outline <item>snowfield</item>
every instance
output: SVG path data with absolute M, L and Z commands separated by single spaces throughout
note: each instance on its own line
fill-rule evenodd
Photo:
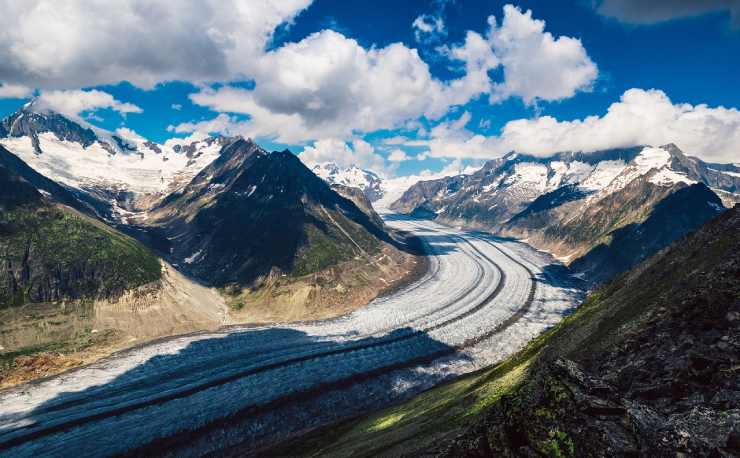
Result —
M 49 178 L 77 189 L 86 189 L 98 187 L 105 189 L 126 191 L 144 194 L 169 191 L 177 183 L 186 183 L 220 155 L 221 145 L 204 141 L 194 143 L 196 154 L 191 157 L 184 153 L 174 152 L 173 147 L 184 143 L 180 138 L 163 145 L 157 145 L 156 151 L 139 143 L 137 152 L 125 151 L 112 155 L 98 141 L 86 148 L 78 143 L 58 139 L 54 133 L 45 132 L 38 135 L 40 147 L 44 153 L 38 155 L 34 148 L 30 137 L 12 137 L 1 139 L 0 143 L 37 171 Z
M 559 321 L 582 297 L 582 292 L 551 257 L 520 242 L 493 238 L 485 234 L 460 232 L 432 222 L 385 214 L 386 221 L 391 226 L 416 233 L 425 243 L 431 259 L 429 272 L 418 281 L 347 316 L 325 321 L 265 326 L 237 326 L 213 332 L 174 337 L 124 351 L 92 365 L 45 380 L 0 392 L 0 453 L 9 456 L 95 456 L 116 454 L 134 450 L 199 455 L 242 443 L 253 449 L 287 439 L 301 432 L 394 403 L 448 379 L 491 365 L 519 350 L 530 339 Z M 155 441 L 169 437 L 166 446 Z

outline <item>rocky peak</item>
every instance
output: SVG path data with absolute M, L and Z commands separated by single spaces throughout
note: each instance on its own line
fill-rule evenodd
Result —
M 51 132 L 60 140 L 78 143 L 84 147 L 92 145 L 98 138 L 94 131 L 77 123 L 58 113 L 50 111 L 36 110 L 33 103 L 29 103 L 13 114 L 0 121 L 0 132 L 5 137 L 30 137 L 37 155 L 42 153 L 38 137 L 41 133 Z

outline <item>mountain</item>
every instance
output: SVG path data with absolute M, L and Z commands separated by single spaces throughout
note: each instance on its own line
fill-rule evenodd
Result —
M 233 283 L 246 284 L 274 273 L 284 273 L 299 276 L 315 272 L 338 263 L 378 252 L 382 242 L 391 240 L 381 226 L 350 201 L 333 191 L 328 184 L 315 175 L 294 155 L 288 151 L 268 153 L 250 140 L 240 139 L 225 147 L 219 157 L 206 167 L 185 187 L 169 196 L 146 216 L 146 225 L 165 234 L 168 240 L 175 241 L 169 248 L 169 258 L 187 273 L 209 284 L 222 285 Z
M 666 247 L 669 243 L 693 231 L 722 211 L 722 203 L 718 196 L 702 183 L 696 183 L 691 185 L 681 187 L 656 203 L 648 215 L 643 221 L 627 224 L 611 232 L 605 240 L 571 263 L 570 267 L 576 271 L 585 273 L 592 282 L 602 282 L 636 265 L 651 255 Z
M 373 207 L 372 203 L 361 189 L 337 184 L 335 184 L 330 187 L 341 196 L 351 201 L 361 210 L 370 217 L 370 219 L 377 227 L 384 227 L 384 224 L 381 218 Z
M 371 173 L 357 170 L 345 173 L 341 181 L 359 186 L 363 178 L 366 192 L 361 200 L 348 188 L 342 190 L 345 198 L 303 166 L 299 167 L 289 152 L 268 154 L 249 140 L 217 136 L 195 136 L 156 144 L 124 129 L 111 133 L 59 114 L 39 109 L 32 102 L 0 123 L 0 143 L 17 156 L 19 162 L 71 197 L 63 202 L 136 239 L 174 265 L 177 270 L 205 284 L 228 288 L 230 304 L 238 309 L 248 301 L 253 312 L 262 306 L 262 314 L 239 317 L 244 320 L 307 319 L 344 312 L 369 301 L 390 285 L 404 281 L 406 273 L 419 270 L 412 267 L 414 256 L 404 252 L 404 244 L 389 235 L 366 197 L 379 189 L 379 178 Z M 296 308 L 279 312 L 285 304 L 301 305 Z
M 621 276 L 593 292 L 574 313 L 513 356 L 495 366 L 432 389 L 408 401 L 385 410 L 329 428 L 288 444 L 282 452 L 303 456 L 543 456 L 737 456 L 740 452 L 740 389 L 737 378 L 737 362 L 740 357 L 740 227 L 740 204 Z
M 693 229 L 723 210 L 722 201 L 708 186 L 736 199 L 740 176 L 685 155 L 673 144 L 660 147 L 638 147 L 589 153 L 560 153 L 551 157 L 541 158 L 513 153 L 489 162 L 473 174 L 420 182 L 410 188 L 391 208 L 401 212 L 434 217 L 447 224 L 486 230 L 523 239 L 538 248 L 547 250 L 582 271 L 591 281 L 601 281 L 635 264 Z M 659 203 L 685 188 L 679 196 L 659 208 Z M 671 214 L 662 208 L 672 208 L 675 214 Z M 620 252 L 617 257 L 606 254 Z M 651 216 L 658 209 L 659 215 Z
M 118 297 L 126 291 L 161 279 L 161 268 L 158 259 L 136 241 L 113 230 L 61 203 L 75 204 L 74 197 L 65 190 L 25 166 L 4 148 L 0 147 L 0 250 L 3 268 L 0 272 L 0 308 L 32 302 L 47 302 L 82 299 L 104 299 Z
M 0 143 L 35 170 L 57 183 L 87 194 L 92 198 L 108 203 L 109 208 L 105 217 L 112 220 L 119 219 L 127 212 L 151 205 L 156 199 L 186 184 L 204 167 L 218 157 L 221 148 L 234 139 L 223 137 L 202 137 L 186 139 L 175 139 L 161 145 L 131 134 L 129 138 L 87 125 L 82 119 L 76 121 L 57 113 L 44 110 L 37 110 L 33 101 L 0 122 Z
M 350 187 L 358 188 L 363 191 L 369 201 L 373 202 L 383 197 L 384 193 L 382 180 L 378 175 L 370 171 L 361 169 L 355 166 L 343 168 L 332 162 L 328 162 L 315 165 L 311 168 L 312 172 L 324 180 L 331 185 L 340 185 Z

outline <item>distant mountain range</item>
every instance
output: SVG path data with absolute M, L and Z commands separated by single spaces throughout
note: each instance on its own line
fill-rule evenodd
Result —
M 332 185 L 338 185 L 361 189 L 370 202 L 374 202 L 383 197 L 384 192 L 382 179 L 376 174 L 370 171 L 361 169 L 356 166 L 346 167 L 341 167 L 333 162 L 325 162 L 327 163 L 316 164 L 311 168 L 312 172 Z
M 503 235 L 525 239 L 534 246 L 549 251 L 582 272 L 593 281 L 602 281 L 630 267 L 724 210 L 723 201 L 728 205 L 740 199 L 740 166 L 711 164 L 686 155 L 674 144 L 658 147 L 638 147 L 589 153 L 562 153 L 544 158 L 512 153 L 488 162 L 476 173 L 420 182 L 411 187 L 390 207 L 396 211 L 434 218 L 449 225 L 490 231 Z

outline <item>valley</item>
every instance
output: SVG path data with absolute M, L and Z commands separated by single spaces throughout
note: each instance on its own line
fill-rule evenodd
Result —
M 429 0 L 354 2 L 331 0 L 0 0 L 0 371 L 0 458 L 166 457 L 173 458 L 305 457 L 472 458 L 740 457 L 740 90 L 740 0 L 607 0 L 539 2 Z
M 220 331 L 168 338 L 122 352 L 94 364 L 21 388 L 1 392 L 0 447 L 15 456 L 32 456 L 40 450 L 61 452 L 73 448 L 82 456 L 165 449 L 174 453 L 180 447 L 200 453 L 248 444 L 250 448 L 287 438 L 307 428 L 313 428 L 403 399 L 433 385 L 500 360 L 521 348 L 528 340 L 560 320 L 582 296 L 576 281 L 563 273 L 552 259 L 518 242 L 448 229 L 437 224 L 386 214 L 386 224 L 419 236 L 432 256 L 430 269 L 421 279 L 346 316 L 330 320 L 289 325 L 224 328 Z M 125 440 L 109 431 L 126 431 Z
M 13 456 L 62 455 L 73 449 L 78 456 L 121 455 L 231 455 L 256 454 L 319 435 L 357 417 L 407 400 L 437 386 L 466 386 L 465 375 L 493 372 L 501 375 L 476 402 L 475 413 L 493 404 L 528 372 L 533 350 L 580 305 L 587 291 L 625 271 L 720 214 L 737 196 L 737 182 L 733 165 L 707 164 L 685 155 L 672 144 L 584 154 L 562 153 L 546 159 L 514 154 L 490 161 L 473 173 L 417 182 L 384 180 L 372 172 L 331 163 L 309 167 L 288 150 L 268 152 L 252 140 L 239 137 L 208 137 L 162 145 L 95 132 L 54 113 L 36 113 L 32 104 L 5 122 L 7 134 L 0 147 L 0 240 L 5 262 L 1 333 L 0 454 Z

